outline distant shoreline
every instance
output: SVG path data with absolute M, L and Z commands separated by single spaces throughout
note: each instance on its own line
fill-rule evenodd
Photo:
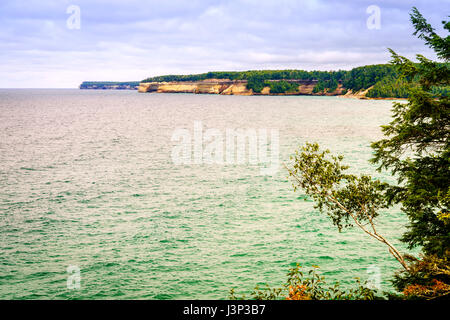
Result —
M 373 87 L 353 93 L 351 90 L 347 90 L 339 83 L 337 88 L 331 92 L 313 92 L 315 86 L 318 81 L 310 80 L 291 80 L 298 84 L 297 92 L 271 93 L 269 87 L 265 87 L 260 93 L 256 93 L 251 89 L 247 89 L 247 80 L 234 81 L 227 79 L 207 79 L 209 80 L 197 81 L 148 82 L 84 82 L 79 88 L 83 90 L 136 90 L 141 93 L 182 93 L 205 94 L 235 95 L 256 96 L 333 96 L 365 100 L 406 100 L 406 98 L 394 97 L 367 97 L 366 94 Z
M 399 99 L 408 97 L 408 89 L 416 84 L 405 81 L 399 77 L 398 71 L 393 65 L 387 64 L 359 66 L 350 70 L 324 71 L 310 71 L 290 69 L 278 70 L 219 71 L 196 74 L 163 75 L 151 77 L 140 81 L 118 82 L 102 81 L 85 81 L 80 85 L 80 89 L 88 89 L 137 90 L 142 93 L 150 92 L 167 93 L 197 93 L 231 95 L 301 95 L 324 96 L 343 96 L 361 99 Z

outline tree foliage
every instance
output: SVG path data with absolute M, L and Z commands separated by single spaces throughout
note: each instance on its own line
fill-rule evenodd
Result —
M 271 87 L 271 92 L 281 93 L 292 92 L 294 85 L 285 80 L 306 80 L 308 81 L 317 80 L 318 82 L 314 89 L 314 93 L 323 92 L 332 92 L 337 89 L 339 83 L 343 83 L 346 89 L 351 89 L 353 92 L 368 88 L 387 76 L 394 76 L 397 74 L 395 68 L 387 64 L 382 65 L 373 65 L 356 68 L 349 71 L 342 70 L 334 71 L 315 71 L 293 70 L 253 70 L 237 72 L 211 72 L 199 74 L 185 75 L 167 75 L 148 78 L 142 82 L 159 82 L 182 81 L 200 81 L 212 79 L 247 80 L 247 89 L 252 89 L 255 93 L 260 93 L 263 88 L 267 86 Z M 281 84 L 277 84 L 277 82 L 285 81 Z
M 393 66 L 384 64 L 374 65 L 358 67 L 353 69 L 349 71 L 344 80 L 343 84 L 345 88 L 350 89 L 354 92 L 369 88 L 386 77 L 398 77 L 397 70 Z
M 343 157 L 333 155 L 327 150 L 322 151 L 317 144 L 308 143 L 297 151 L 292 158 L 294 164 L 288 169 L 295 190 L 300 188 L 315 201 L 315 207 L 329 216 L 338 229 L 355 226 L 388 247 L 389 252 L 399 261 L 404 269 L 395 275 L 393 283 L 405 299 L 450 299 L 450 293 L 450 143 L 450 103 L 446 88 L 450 87 L 450 36 L 440 37 L 414 7 L 411 14 L 411 21 L 415 28 L 414 34 L 425 41 L 445 63 L 432 61 L 421 55 L 416 55 L 418 62 L 413 62 L 389 49 L 392 55 L 392 69 L 399 74 L 384 74 L 386 84 L 393 80 L 398 81 L 398 89 L 407 90 L 408 103 L 394 103 L 392 109 L 393 117 L 389 124 L 381 127 L 385 138 L 373 143 L 374 155 L 370 162 L 377 165 L 379 170 L 389 170 L 398 182 L 394 185 L 379 182 L 366 175 L 357 176 L 347 173 L 348 166 L 342 164 Z M 273 289 L 255 289 L 251 297 L 258 299 L 276 299 L 282 297 L 293 300 L 349 298 L 364 299 L 376 297 L 359 286 L 349 296 L 338 289 L 324 288 L 324 279 L 312 271 L 306 279 L 298 266 L 288 274 L 288 280 L 283 288 Z M 387 239 L 377 232 L 376 221 L 381 209 L 390 207 L 397 203 L 410 221 L 401 240 L 408 244 L 409 248 L 422 247 L 420 258 L 400 253 Z M 346 85 L 358 89 L 366 87 L 372 83 L 380 81 L 379 75 L 383 73 L 383 69 L 370 70 L 364 67 L 351 70 L 352 79 L 347 79 Z M 450 31 L 450 22 L 443 21 L 445 31 Z M 324 89 L 324 79 L 319 79 L 319 89 Z M 236 298 L 233 291 L 231 298 Z
M 335 282 L 333 286 L 327 286 L 325 278 L 318 273 L 318 266 L 313 266 L 308 270 L 304 271 L 303 267 L 299 264 L 295 264 L 297 265 L 289 270 L 286 283 L 282 287 L 272 288 L 268 285 L 262 288 L 258 286 L 251 292 L 250 297 L 242 296 L 238 298 L 234 289 L 230 289 L 230 300 L 254 299 L 255 300 L 370 300 L 381 299 L 374 290 L 370 289 L 367 285 L 362 284 L 358 278 L 356 278 L 356 287 L 348 290 L 341 289 L 339 282 Z
M 121 88 L 129 87 L 133 88 L 139 86 L 139 82 L 137 81 L 122 82 L 96 81 L 85 81 L 80 85 L 80 89 L 92 89 L 90 88 L 99 89 L 107 89 L 113 86 L 115 86 Z
M 378 165 L 379 170 L 386 169 L 391 170 L 398 178 L 398 184 L 387 189 L 390 203 L 401 203 L 403 210 L 410 219 L 409 231 L 402 238 L 410 247 L 423 246 L 424 252 L 432 254 L 442 254 L 450 249 L 450 230 L 448 225 L 438 219 L 438 212 L 449 212 L 448 202 L 444 199 L 448 195 L 450 176 L 450 101 L 448 96 L 442 96 L 434 97 L 432 90 L 433 86 L 450 85 L 450 70 L 447 64 L 441 64 L 431 61 L 420 55 L 416 55 L 420 63 L 416 64 L 404 57 L 397 55 L 392 49 L 393 62 L 407 79 L 417 78 L 419 85 L 411 89 L 408 103 L 395 103 L 393 107 L 393 119 L 391 124 L 381 127 L 386 138 L 372 144 L 375 152 L 372 162 Z M 442 46 L 449 45 L 448 38 L 439 40 L 433 30 L 414 7 L 411 19 L 416 29 L 415 34 L 419 34 L 447 62 L 450 56 L 446 55 L 450 51 Z
M 393 282 L 406 299 L 423 299 L 450 298 L 450 193 L 449 189 L 450 177 L 450 102 L 445 90 L 436 90 L 436 88 L 447 88 L 450 84 L 450 71 L 448 62 L 450 58 L 450 37 L 441 38 L 426 21 L 417 9 L 413 8 L 411 19 L 416 31 L 414 32 L 427 43 L 445 63 L 432 61 L 421 55 L 417 55 L 418 62 L 413 62 L 390 49 L 392 56 L 392 63 L 398 71 L 403 85 L 408 91 L 408 103 L 393 103 L 393 120 L 382 128 L 385 138 L 372 144 L 374 155 L 371 161 L 378 166 L 378 170 L 389 170 L 397 179 L 397 183 L 393 185 L 378 182 L 365 175 L 358 177 L 346 174 L 347 167 L 341 164 L 342 156 L 329 156 L 329 151 L 320 151 L 317 144 L 308 144 L 295 154 L 293 167 L 288 171 L 294 179 L 294 189 L 300 187 L 315 200 L 317 209 L 328 214 L 339 230 L 354 223 L 368 234 L 387 245 L 391 253 L 405 268 L 396 274 Z M 380 235 L 376 232 L 374 221 L 378 214 L 379 209 L 389 207 L 398 203 L 410 222 L 401 240 L 408 244 L 409 248 L 421 247 L 423 254 L 418 258 L 408 255 L 402 255 Z M 358 78 L 364 83 L 369 75 L 362 69 L 363 76 Z M 450 24 L 444 20 L 444 29 L 450 31 Z
M 287 93 L 294 92 L 298 91 L 299 84 L 295 83 L 288 82 L 284 80 L 280 80 L 280 81 L 265 82 L 265 86 L 267 86 L 270 88 L 270 92 L 273 93 Z
M 376 142 L 372 146 L 375 152 L 372 162 L 378 165 L 378 170 L 389 169 L 398 177 L 398 185 L 386 187 L 386 192 L 389 203 L 399 203 L 410 221 L 407 231 L 401 239 L 411 247 L 422 247 L 423 255 L 421 259 L 410 258 L 409 272 L 398 273 L 394 282 L 399 290 L 403 290 L 406 296 L 424 298 L 449 296 L 450 278 L 448 271 L 450 252 L 450 227 L 449 218 L 450 193 L 449 189 L 450 179 L 450 101 L 446 92 L 436 91 L 436 87 L 448 87 L 450 83 L 450 69 L 448 64 L 450 57 L 450 35 L 443 38 L 438 35 L 416 8 L 412 9 L 411 20 L 415 28 L 415 35 L 424 40 L 445 63 L 439 63 L 428 59 L 421 55 L 416 56 L 419 63 L 415 63 L 391 50 L 393 64 L 397 66 L 403 77 L 409 81 L 416 79 L 418 85 L 411 89 L 407 104 L 395 103 L 393 107 L 393 121 L 382 128 L 386 138 Z M 445 31 L 450 31 L 449 22 L 443 21 Z
M 383 236 L 377 230 L 375 221 L 379 214 L 379 210 L 389 206 L 384 191 L 386 184 L 374 179 L 367 175 L 358 176 L 346 173 L 348 166 L 342 164 L 343 156 L 330 155 L 330 150 L 321 151 L 317 143 L 312 144 L 308 143 L 295 152 L 292 168 L 288 168 L 289 174 L 293 179 L 293 185 L 294 191 L 300 188 L 315 201 L 315 208 L 328 215 L 339 231 L 346 227 L 356 226 L 375 239 L 387 246 L 390 253 L 401 263 L 404 268 L 408 269 L 403 255 Z
M 399 98 L 408 98 L 413 84 L 406 81 L 403 78 L 390 76 L 384 78 L 378 82 L 367 92 L 366 96 L 372 98 L 388 98 L 392 97 Z

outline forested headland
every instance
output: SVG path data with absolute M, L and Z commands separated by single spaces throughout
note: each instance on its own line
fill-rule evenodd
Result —
M 264 88 L 270 88 L 270 94 L 294 94 L 299 93 L 299 86 L 295 81 L 315 81 L 312 94 L 320 94 L 334 93 L 339 96 L 349 92 L 354 93 L 365 91 L 364 96 L 370 98 L 408 98 L 412 88 L 418 85 L 417 79 L 409 79 L 400 73 L 395 65 L 389 64 L 378 64 L 358 67 L 350 70 L 327 71 L 283 70 L 260 70 L 238 71 L 222 71 L 183 75 L 165 75 L 152 77 L 142 80 L 143 83 L 154 82 L 160 83 L 167 82 L 196 82 L 215 79 L 236 81 L 240 80 L 246 82 L 246 88 L 257 94 L 261 93 Z M 80 89 L 113 89 L 117 90 L 132 89 L 138 89 L 139 81 L 120 82 L 96 81 L 85 81 L 80 85 Z M 437 96 L 447 96 L 450 90 L 449 86 L 434 86 L 431 91 Z M 440 63 L 442 68 L 449 68 L 449 63 Z M 337 93 L 338 88 L 342 89 Z
M 85 81 L 80 85 L 80 89 L 100 89 L 98 90 L 107 89 L 119 90 L 136 89 L 139 85 L 139 81 L 122 82 L 102 81 Z
M 247 81 L 247 88 L 252 90 L 256 93 L 260 93 L 266 87 L 270 87 L 270 93 L 291 93 L 297 91 L 298 85 L 292 80 L 303 80 L 316 81 L 313 91 L 313 93 L 325 93 L 335 91 L 340 84 L 343 89 L 342 94 L 346 94 L 349 89 L 354 93 L 364 90 L 368 90 L 365 96 L 371 98 L 408 98 L 411 88 L 417 85 L 416 79 L 407 79 L 399 73 L 396 66 L 389 64 L 380 64 L 357 67 L 350 70 L 326 71 L 282 70 L 267 70 L 235 71 L 229 72 L 225 71 L 196 74 L 182 75 L 166 75 L 147 78 L 141 82 L 194 82 L 215 79 L 243 80 Z M 433 92 L 440 95 L 447 95 L 449 91 L 448 86 L 433 87 Z M 450 66 L 446 63 L 441 63 L 442 67 L 447 68 Z

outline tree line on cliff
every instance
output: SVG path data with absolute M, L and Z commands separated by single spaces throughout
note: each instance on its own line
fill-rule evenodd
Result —
M 80 89 L 128 89 L 137 88 L 139 85 L 139 81 L 116 82 L 113 81 L 85 81 L 80 85 Z
M 298 91 L 298 85 L 288 80 L 296 80 L 317 81 L 312 93 L 329 92 L 334 92 L 340 83 L 344 89 L 344 93 L 351 89 L 354 92 L 369 89 L 366 96 L 373 98 L 409 98 L 409 93 L 411 88 L 418 85 L 418 78 L 407 79 L 399 73 L 397 66 L 390 64 L 379 64 L 358 67 L 350 70 L 326 71 L 282 70 L 255 70 L 235 72 L 223 71 L 184 75 L 166 75 L 147 78 L 141 82 L 201 81 L 211 79 L 247 80 L 247 88 L 252 90 L 256 93 L 260 93 L 265 87 L 269 87 L 271 93 L 292 93 Z M 449 86 L 433 86 L 432 93 L 436 96 L 448 95 L 450 90 Z M 442 65 L 448 68 L 448 63 L 439 63 Z

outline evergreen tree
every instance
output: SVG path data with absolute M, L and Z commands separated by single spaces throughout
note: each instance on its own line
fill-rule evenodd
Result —
M 450 98 L 443 92 L 433 92 L 433 88 L 450 85 L 450 71 L 448 63 L 450 58 L 450 36 L 440 37 L 417 9 L 413 8 L 411 20 L 415 28 L 415 35 L 424 40 L 426 44 L 436 52 L 437 56 L 447 62 L 442 64 L 428 59 L 421 55 L 417 55 L 418 63 L 414 63 L 406 58 L 397 54 L 392 50 L 392 63 L 396 65 L 405 79 L 417 79 L 419 85 L 410 89 L 408 103 L 395 103 L 393 107 L 393 121 L 382 129 L 386 138 L 372 144 L 375 154 L 372 161 L 378 165 L 379 170 L 386 169 L 391 170 L 398 178 L 398 185 L 386 187 L 386 191 L 389 203 L 400 203 L 410 222 L 407 231 L 401 239 L 411 247 L 422 246 L 424 256 L 420 260 L 412 258 L 410 270 L 397 275 L 396 284 L 398 288 L 413 296 L 426 297 L 450 294 L 450 269 L 449 265 L 450 245 L 450 221 L 449 216 L 450 194 L 449 188 L 450 178 Z M 444 29 L 450 32 L 450 22 L 443 21 Z
M 385 138 L 372 144 L 374 155 L 372 162 L 378 165 L 378 170 L 389 170 L 398 180 L 396 185 L 382 183 L 366 175 L 357 176 L 346 173 L 348 166 L 341 164 L 343 157 L 330 156 L 328 150 L 320 151 L 318 144 L 308 144 L 295 153 L 293 165 L 289 172 L 294 181 L 294 189 L 301 188 L 314 199 L 319 210 L 328 214 L 338 229 L 355 226 L 388 247 L 390 253 L 399 261 L 403 268 L 394 278 L 394 285 L 408 298 L 450 298 L 450 190 L 450 103 L 448 95 L 443 91 L 437 91 L 432 88 L 447 87 L 450 83 L 450 71 L 448 62 L 450 58 L 450 37 L 441 38 L 422 16 L 417 9 L 413 8 L 411 20 L 416 30 L 414 34 L 425 41 L 445 63 L 434 62 L 421 55 L 417 55 L 418 63 L 414 63 L 390 50 L 393 58 L 392 62 L 398 69 L 404 80 L 412 86 L 407 86 L 409 98 L 407 103 L 393 103 L 393 121 L 382 128 Z M 395 204 L 400 204 L 410 222 L 402 239 L 410 248 L 422 247 L 422 255 L 418 258 L 400 253 L 377 229 L 376 221 L 381 209 L 390 207 Z M 353 85 L 360 85 L 374 74 L 362 69 L 355 73 L 360 76 Z M 450 31 L 450 22 L 443 22 L 445 30 Z

